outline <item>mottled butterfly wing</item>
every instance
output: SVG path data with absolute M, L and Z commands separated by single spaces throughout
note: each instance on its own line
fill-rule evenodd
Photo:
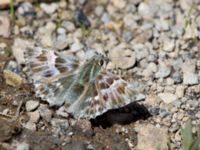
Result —
M 78 73 L 79 62 L 73 54 L 68 54 L 62 53 L 56 54 L 53 50 L 49 49 L 44 49 L 40 47 L 35 47 L 27 50 L 25 54 L 26 61 L 28 70 L 27 74 L 29 77 L 33 82 L 35 88 L 36 96 L 38 96 L 45 100 L 51 105 L 60 105 L 64 103 L 64 102 L 69 103 L 73 102 L 80 94 L 83 89 L 83 87 L 75 85 L 74 84 L 72 88 L 72 84 L 76 77 L 77 71 Z
M 35 87 L 36 95 L 47 101 L 51 105 L 62 105 L 64 102 L 68 107 L 68 111 L 72 113 L 76 118 L 94 118 L 99 115 L 103 113 L 109 109 L 117 108 L 125 105 L 135 100 L 135 93 L 133 89 L 130 84 L 126 81 L 115 75 L 102 69 L 99 63 L 103 56 L 99 55 L 93 57 L 81 65 L 78 59 L 71 53 L 66 54 L 64 53 L 57 53 L 50 49 L 45 49 L 38 47 L 27 50 L 26 57 L 26 61 L 29 69 L 27 74 L 32 81 Z
M 96 79 L 94 83 L 88 84 L 83 95 L 79 99 L 75 104 L 70 106 L 69 111 L 73 113 L 76 117 L 94 118 L 99 115 L 100 115 L 110 109 L 118 108 L 130 103 L 136 100 L 136 94 L 131 85 L 126 81 L 119 77 L 118 76 L 106 71 L 101 71 L 96 77 Z

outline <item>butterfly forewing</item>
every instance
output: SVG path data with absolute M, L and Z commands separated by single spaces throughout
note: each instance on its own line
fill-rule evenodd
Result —
M 78 72 L 79 62 L 77 58 L 71 54 L 67 54 L 61 53 L 57 54 L 51 49 L 43 49 L 39 47 L 35 47 L 35 48 L 28 49 L 26 53 L 25 53 L 28 70 L 27 73 L 30 79 L 32 79 L 33 83 L 35 87 L 36 95 L 40 97 L 50 103 L 50 105 L 60 105 L 64 103 L 66 101 L 71 101 L 74 99 L 70 97 L 78 97 L 73 93 L 78 93 L 78 90 L 74 90 L 74 88 L 73 88 L 67 92 L 66 90 L 71 86 L 74 81 L 76 77 L 76 72 Z M 70 92 L 73 91 L 75 92 Z

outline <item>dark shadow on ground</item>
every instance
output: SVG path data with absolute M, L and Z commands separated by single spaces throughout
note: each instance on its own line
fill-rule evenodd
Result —
M 103 114 L 99 116 L 98 115 L 95 119 L 91 119 L 92 126 L 95 127 L 101 126 L 104 128 L 110 127 L 115 124 L 120 124 L 122 125 L 129 124 L 138 120 L 144 119 L 142 120 L 144 120 L 150 117 L 151 115 L 145 106 L 137 103 L 135 102 L 133 102 L 123 107 L 116 109 L 109 110 Z

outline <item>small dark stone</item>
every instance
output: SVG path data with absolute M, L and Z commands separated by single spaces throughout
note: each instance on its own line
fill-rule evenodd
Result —
M 122 34 L 122 36 L 126 43 L 127 41 L 127 43 L 130 42 L 133 38 L 133 37 L 132 33 L 128 31 L 124 31 Z
M 72 142 L 66 145 L 66 149 L 69 150 L 67 149 L 72 150 L 87 150 L 87 144 L 80 141 L 72 141 Z
M 0 142 L 2 142 L 9 141 L 12 137 L 17 135 L 21 133 L 22 129 L 20 125 L 16 122 L 9 122 L 8 120 L 2 119 L 0 117 Z
M 85 27 L 86 29 L 90 27 L 91 25 L 91 24 L 87 17 L 84 13 L 82 9 L 77 8 L 75 11 L 74 16 L 74 18 L 76 26 L 81 27 Z
M 128 143 L 123 142 L 121 143 L 119 143 L 115 145 L 114 150 L 129 150 L 130 149 L 128 145 L 126 144 Z
M 181 83 L 182 81 L 182 76 L 180 72 L 176 71 L 172 74 L 172 79 L 173 79 L 175 83 Z

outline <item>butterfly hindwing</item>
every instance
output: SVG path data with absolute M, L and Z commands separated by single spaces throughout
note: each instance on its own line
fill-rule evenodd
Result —
M 131 88 L 131 84 L 117 76 L 109 72 L 105 71 L 101 71 L 97 76 L 95 82 L 89 85 L 87 90 L 85 93 L 74 106 L 72 105 L 70 109 L 74 115 L 75 114 L 78 117 L 94 118 L 99 115 L 105 112 L 109 109 L 113 109 L 116 108 L 121 107 L 134 101 L 135 99 L 135 93 L 133 89 Z

